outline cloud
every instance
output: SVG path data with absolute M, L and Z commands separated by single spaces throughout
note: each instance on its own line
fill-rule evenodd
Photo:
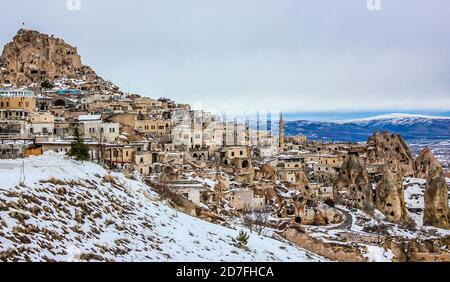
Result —
M 153 97 L 166 96 L 182 102 L 202 102 L 206 108 L 216 110 L 239 109 L 243 110 L 268 109 L 311 112 L 316 111 L 436 110 L 450 109 L 450 57 L 449 53 L 450 39 L 447 20 L 450 16 L 450 3 L 446 0 L 427 2 L 401 0 L 395 1 L 382 1 L 382 11 L 367 11 L 365 0 L 324 1 L 273 0 L 216 0 L 126 1 L 82 0 L 82 11 L 68 11 L 64 0 L 24 1 L 1 3 L 7 12 L 0 20 L 1 45 L 10 40 L 23 21 L 31 28 L 62 37 L 69 43 L 77 46 L 84 62 L 94 68 L 99 74 L 127 89 Z

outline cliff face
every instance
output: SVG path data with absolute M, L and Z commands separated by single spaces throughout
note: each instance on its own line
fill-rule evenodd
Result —
M 85 90 L 97 90 L 118 89 L 114 85 L 105 81 L 100 77 L 88 66 L 83 65 L 76 48 L 66 43 L 61 39 L 34 31 L 21 29 L 13 39 L 13 40 L 5 45 L 0 60 L 0 83 L 7 84 L 11 84 L 15 86 L 29 86 L 35 84 L 39 84 L 43 81 L 58 82 L 64 81 L 68 86 Z

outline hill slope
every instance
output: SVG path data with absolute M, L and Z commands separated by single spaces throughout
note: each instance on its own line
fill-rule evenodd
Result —
M 172 209 L 159 200 L 157 195 L 141 182 L 128 179 L 119 173 L 110 173 L 98 165 L 88 162 L 82 163 L 67 159 L 62 155 L 51 153 L 42 156 L 24 159 L 25 180 L 22 185 L 17 185 L 21 178 L 22 160 L 5 160 L 0 163 L 0 251 L 0 261 L 23 260 L 39 261 L 46 260 L 69 261 L 75 260 L 152 261 L 319 261 L 319 257 L 282 241 L 251 234 L 247 251 L 234 245 L 233 239 L 238 235 L 240 228 L 235 230 L 212 224 L 189 216 Z

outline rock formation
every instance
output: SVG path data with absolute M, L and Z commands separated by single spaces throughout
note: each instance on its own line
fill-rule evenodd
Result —
M 383 166 L 383 175 L 380 181 L 377 186 L 376 191 L 376 202 L 375 200 L 376 208 L 379 210 L 386 216 L 388 220 L 393 222 L 404 221 L 407 219 L 406 206 L 404 194 L 403 182 L 402 177 L 400 173 L 396 173 L 395 177 L 387 165 Z
M 367 164 L 377 164 L 381 165 L 385 164 L 389 166 L 390 170 L 395 173 L 399 167 L 403 176 L 414 176 L 414 162 L 409 148 L 400 135 L 392 134 L 385 132 L 380 133 L 376 132 L 367 142 L 369 146 L 367 153 Z
M 296 175 L 297 183 L 298 183 L 304 186 L 307 185 L 309 185 L 310 182 L 306 174 L 303 170 L 300 170 L 300 171 L 296 173 Z
M 222 193 L 227 190 L 228 190 L 227 188 L 223 182 L 219 180 L 216 184 L 213 189 L 217 192 Z
M 334 193 L 334 197 L 337 202 L 339 202 L 346 198 L 356 207 L 372 214 L 374 207 L 372 189 L 367 170 L 361 160 L 354 154 L 349 154 L 345 159 L 341 167 L 333 189 Z
M 302 184 L 288 184 L 288 189 L 293 189 L 299 192 L 299 197 L 304 203 L 309 202 L 311 206 L 312 205 L 315 205 L 317 202 L 317 195 L 314 190 L 310 187 L 309 183 L 304 185 Z
M 270 165 L 269 164 L 265 164 L 261 166 L 259 172 L 259 176 L 263 179 L 275 181 L 276 175 L 274 168 Z
M 35 86 L 44 81 L 57 82 L 66 86 L 83 90 L 99 91 L 104 90 L 114 90 L 119 91 L 117 87 L 101 78 L 88 66 L 82 64 L 80 55 L 77 52 L 77 48 L 69 45 L 61 39 L 31 30 L 21 29 L 14 38 L 12 42 L 7 43 L 4 47 L 0 60 L 0 83 L 7 84 L 11 84 L 15 86 Z
M 436 170 L 442 170 L 441 164 L 440 163 L 428 147 L 425 147 L 421 152 L 417 158 L 415 162 L 415 169 L 416 171 L 415 176 L 419 178 L 427 178 L 430 176 L 430 172 Z
M 314 225 L 324 225 L 328 224 L 328 219 L 326 214 L 325 211 L 321 210 L 316 210 L 314 216 Z
M 428 177 L 424 195 L 424 212 L 423 225 L 429 225 L 441 228 L 449 228 L 449 221 L 450 217 L 449 213 L 448 194 L 448 186 L 446 182 L 444 174 L 440 168 L 440 167 L 429 171 L 429 177 Z

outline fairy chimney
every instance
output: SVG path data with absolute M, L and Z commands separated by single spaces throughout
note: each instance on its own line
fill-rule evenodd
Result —
M 402 177 L 400 173 L 394 175 L 386 164 L 383 168 L 383 175 L 376 188 L 376 199 L 375 204 L 377 209 L 385 215 L 389 221 L 396 222 L 401 221 L 405 221 L 407 217 L 406 207 Z
M 345 159 L 339 171 L 339 174 L 335 182 L 333 192 L 334 190 L 334 197 L 337 202 L 340 202 L 345 199 L 349 200 L 354 206 L 369 213 L 372 213 L 374 208 L 373 199 L 372 186 L 369 180 L 367 169 L 359 157 L 354 154 L 349 154 Z
M 442 168 L 439 162 L 432 152 L 428 147 L 425 147 L 421 152 L 417 158 L 415 162 L 415 176 L 419 178 L 427 178 L 430 176 L 430 172 L 436 170 L 441 170 Z
M 392 172 L 397 172 L 394 170 L 400 169 L 402 176 L 414 176 L 414 162 L 409 148 L 400 135 L 392 134 L 385 132 L 379 133 L 375 132 L 373 136 L 368 139 L 367 164 L 377 164 L 382 165 L 384 164 L 388 166 Z
M 429 225 L 441 228 L 449 229 L 449 221 L 450 217 L 449 213 L 448 194 L 448 186 L 446 182 L 444 174 L 441 168 L 440 167 L 432 169 L 429 173 L 429 176 L 426 184 L 424 196 L 424 210 L 423 225 Z

